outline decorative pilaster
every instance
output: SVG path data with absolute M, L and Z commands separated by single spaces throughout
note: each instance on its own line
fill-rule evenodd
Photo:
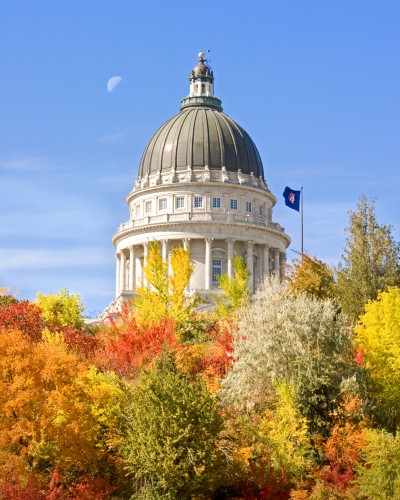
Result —
M 204 280 L 205 286 L 205 290 L 210 290 L 211 286 L 211 272 L 212 268 L 211 264 L 212 258 L 212 242 L 213 238 L 206 238 L 205 241 L 205 276 Z
M 133 246 L 130 246 L 129 251 L 130 249 L 130 255 L 129 260 L 130 264 L 129 269 L 129 285 L 128 287 L 130 291 L 134 292 L 136 287 L 136 266 L 135 251 Z
M 115 292 L 117 297 L 120 291 L 120 253 L 117 252 L 115 255 L 116 261 L 116 290 Z
M 227 272 L 228 276 L 232 277 L 233 275 L 233 265 L 232 261 L 234 254 L 234 239 L 228 239 L 227 242 L 227 259 L 228 257 L 227 266 Z
M 249 285 L 250 290 L 253 291 L 254 287 L 254 279 L 253 270 L 254 266 L 253 255 L 253 251 L 254 241 L 249 240 L 247 244 L 247 266 L 250 270 Z

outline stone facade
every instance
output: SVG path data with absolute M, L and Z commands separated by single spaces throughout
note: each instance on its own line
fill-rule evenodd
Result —
M 196 118 L 191 118 L 190 126 L 186 125 L 186 139 L 179 137 L 180 132 L 165 130 L 165 123 L 157 132 L 146 149 L 139 171 L 139 175 L 132 192 L 126 197 L 130 215 L 128 221 L 120 225 L 112 240 L 116 250 L 116 302 L 133 295 L 137 287 L 145 283 L 143 273 L 149 241 L 158 240 L 163 259 L 168 262 L 171 248 L 181 245 L 189 249 L 195 270 L 190 282 L 188 293 L 196 292 L 210 294 L 218 291 L 217 275 L 226 273 L 232 275 L 231 257 L 241 254 L 251 271 L 250 285 L 253 289 L 267 276 L 273 273 L 282 277 L 286 253 L 290 239 L 281 226 L 272 220 L 273 208 L 277 200 L 269 189 L 262 175 L 254 176 L 253 171 L 263 174 L 261 161 L 258 151 L 246 132 L 222 112 L 221 101 L 213 96 L 213 76 L 200 53 L 199 65 L 190 74 L 190 95 L 182 101 L 183 107 L 190 107 L 189 111 L 193 116 L 193 108 L 211 113 L 219 113 L 218 120 L 212 115 L 216 124 L 223 119 L 223 127 L 215 128 L 213 137 L 207 125 L 203 136 L 197 132 L 199 125 L 195 123 Z M 166 151 L 171 155 L 178 151 L 181 156 L 183 147 L 190 148 L 190 152 L 204 150 L 210 158 L 219 155 L 222 165 L 210 167 L 206 156 L 203 165 L 188 165 L 185 170 L 170 161 L 162 163 Z M 196 94 L 196 81 L 207 82 L 205 102 L 201 102 Z M 175 120 L 169 121 L 177 123 L 186 119 L 184 108 Z M 160 129 L 164 135 L 162 145 L 157 145 L 157 139 Z M 234 131 L 231 143 L 229 137 L 222 137 L 222 133 L 229 134 L 229 130 Z M 241 160 L 246 160 L 245 174 L 239 167 Z M 234 159 L 234 168 L 228 163 L 229 158 Z M 225 124 L 231 128 L 223 131 Z M 187 159 L 192 157 L 185 152 Z M 167 138 L 173 134 L 173 139 Z

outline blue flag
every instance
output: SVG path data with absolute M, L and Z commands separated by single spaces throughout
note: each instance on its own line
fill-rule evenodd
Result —
M 297 211 L 300 211 L 300 201 L 301 191 L 295 190 L 293 190 L 287 186 L 286 185 L 283 195 L 285 199 L 285 205 Z

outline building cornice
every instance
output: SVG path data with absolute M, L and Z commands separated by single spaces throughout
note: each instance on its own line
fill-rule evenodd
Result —
M 202 227 L 207 234 L 211 228 L 215 233 L 215 228 L 218 227 L 230 230 L 233 238 L 235 237 L 235 229 L 242 229 L 247 227 L 249 230 L 271 235 L 275 236 L 284 241 L 286 248 L 290 245 L 291 239 L 284 231 L 284 228 L 277 223 L 273 222 L 249 222 L 246 220 L 240 220 L 238 216 L 230 213 L 222 214 L 201 214 L 211 216 L 207 219 L 191 218 L 189 212 L 185 214 L 179 214 L 181 218 L 171 221 L 169 213 L 162 216 L 153 216 L 158 218 L 164 217 L 163 221 L 152 223 L 149 220 L 151 216 L 143 218 L 143 223 L 137 224 L 137 221 L 132 220 L 120 225 L 115 235 L 113 236 L 112 241 L 115 247 L 122 240 L 131 236 L 143 234 L 149 234 L 159 231 L 170 231 L 175 228 L 179 228 L 182 232 L 193 231 L 193 234 L 198 234 L 202 232 Z M 226 220 L 217 220 L 213 219 L 212 215 L 227 215 Z M 151 228 L 151 233 L 149 233 L 150 226 Z

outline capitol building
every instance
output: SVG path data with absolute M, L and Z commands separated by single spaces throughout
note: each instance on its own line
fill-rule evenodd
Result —
M 251 271 L 249 286 L 253 289 L 269 274 L 283 275 L 286 252 L 290 239 L 282 226 L 272 220 L 273 208 L 277 200 L 268 188 L 260 155 L 255 144 L 247 132 L 223 111 L 221 100 L 214 95 L 214 75 L 203 55 L 199 52 L 199 61 L 189 74 L 189 95 L 182 99 L 179 113 L 167 120 L 155 133 L 144 150 L 135 184 L 126 199 L 129 209 L 129 219 L 120 225 L 112 240 L 116 250 L 116 293 L 114 304 L 133 296 L 137 287 L 146 284 L 143 273 L 150 241 L 158 241 L 163 259 L 167 262 L 172 248 L 180 245 L 188 249 L 195 268 L 187 291 L 210 295 L 219 289 L 218 276 L 225 273 L 232 275 L 232 256 L 241 255 Z

